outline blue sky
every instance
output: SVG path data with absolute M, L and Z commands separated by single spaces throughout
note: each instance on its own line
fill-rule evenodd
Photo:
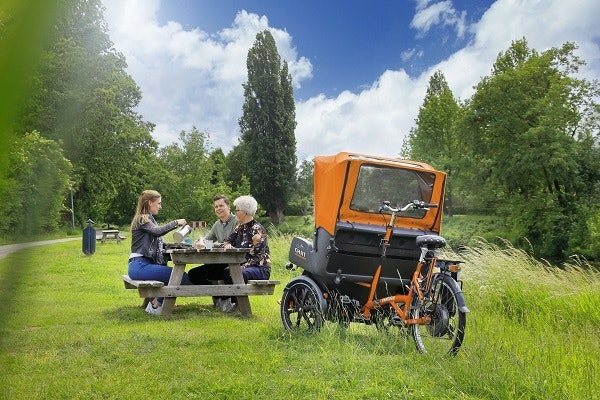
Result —
M 367 1 L 363 0 L 327 1 L 318 0 L 290 1 L 263 0 L 259 1 L 223 1 L 217 4 L 211 0 L 171 0 L 162 2 L 157 17 L 159 22 L 179 21 L 186 30 L 198 27 L 209 33 L 215 33 L 230 25 L 233 17 L 241 10 L 268 17 L 269 25 L 286 31 L 292 35 L 297 52 L 311 60 L 313 67 L 312 79 L 303 81 L 302 86 L 296 90 L 296 96 L 300 99 L 322 93 L 331 96 L 345 90 L 357 91 L 376 80 L 387 69 L 405 69 L 412 75 L 420 73 L 423 69 L 444 59 L 467 43 L 472 35 L 464 30 L 467 25 L 479 19 L 493 1 L 467 1 L 454 2 L 457 8 L 455 21 L 432 23 L 431 36 L 410 25 L 415 15 L 416 2 L 403 0 Z
M 343 150 L 397 157 L 404 138 L 413 126 L 431 74 L 438 69 L 443 72 L 455 96 L 463 100 L 472 95 L 472 87 L 488 74 L 498 53 L 507 49 L 513 41 L 525 37 L 532 48 L 541 51 L 571 41 L 580 45 L 579 54 L 589 65 L 581 71 L 583 77 L 596 80 L 600 75 L 600 30 L 596 21 L 600 13 L 600 2 L 593 0 L 560 1 L 556 0 L 445 0 L 396 0 L 364 1 L 354 0 L 304 1 L 268 0 L 249 1 L 233 0 L 103 0 L 110 36 L 116 49 L 125 55 L 129 64 L 128 71 L 141 88 L 144 97 L 138 110 L 146 120 L 156 123 L 155 137 L 161 145 L 173 144 L 181 130 L 189 130 L 193 126 L 210 134 L 211 147 L 221 147 L 227 153 L 237 142 L 243 95 L 241 84 L 246 81 L 245 59 L 257 33 L 268 28 L 273 33 L 281 56 L 288 61 L 294 82 L 298 125 L 296 133 L 299 160 Z

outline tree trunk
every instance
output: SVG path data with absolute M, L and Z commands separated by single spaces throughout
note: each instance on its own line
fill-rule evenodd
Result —
M 277 209 L 271 210 L 268 211 L 268 214 L 273 224 L 278 225 L 284 222 L 285 220 L 285 216 L 283 210 L 284 209 L 278 208 Z

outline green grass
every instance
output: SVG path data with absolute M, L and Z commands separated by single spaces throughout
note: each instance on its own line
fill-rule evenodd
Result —
M 251 296 L 254 315 L 249 319 L 214 311 L 210 298 L 180 298 L 171 319 L 146 315 L 136 291 L 125 290 L 119 275 L 125 272 L 130 242 L 98 244 L 94 256 L 83 256 L 80 241 L 30 248 L 0 259 L 0 399 L 207 399 L 387 399 L 599 399 L 600 351 L 600 276 L 584 266 L 549 267 L 512 248 L 502 249 L 483 242 L 454 257 L 464 258 L 463 288 L 469 309 L 465 341 L 457 357 L 439 360 L 417 353 L 411 340 L 399 340 L 377 332 L 376 327 L 353 324 L 347 330 L 329 322 L 318 334 L 291 335 L 282 328 L 277 301 L 286 282 L 300 273 L 285 270 L 290 236 L 272 234 L 273 278 L 283 281 L 273 296 Z

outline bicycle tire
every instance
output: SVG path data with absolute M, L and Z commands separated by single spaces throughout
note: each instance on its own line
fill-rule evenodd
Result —
M 458 306 L 465 303 L 456 281 L 447 276 L 436 274 L 433 279 L 432 287 L 436 291 L 430 295 L 430 300 L 436 300 L 430 305 L 421 305 L 418 298 L 414 297 L 410 313 L 412 318 L 419 318 L 427 314 L 432 317 L 431 323 L 424 325 L 415 324 L 411 326 L 411 332 L 418 351 L 436 356 L 456 355 L 463 342 L 466 324 L 466 313 Z
M 326 307 L 324 303 L 322 292 L 314 282 L 304 277 L 293 279 L 286 287 L 283 293 L 281 303 L 281 314 L 282 322 L 286 330 L 291 331 L 299 331 L 312 332 L 319 331 L 323 324 Z

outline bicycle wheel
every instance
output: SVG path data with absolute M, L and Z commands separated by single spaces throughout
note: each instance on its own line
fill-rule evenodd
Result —
M 419 318 L 427 315 L 431 317 L 431 321 L 429 324 L 421 325 L 416 324 L 411 326 L 412 335 L 417 348 L 420 352 L 430 354 L 434 356 L 455 355 L 462 344 L 466 322 L 466 313 L 460 310 L 456 294 L 458 290 L 453 290 L 453 286 L 449 279 L 440 278 L 434 280 L 432 287 L 436 288 L 432 297 L 436 302 L 426 306 L 421 305 L 418 298 L 413 298 L 413 303 L 411 309 L 411 318 Z
M 325 306 L 321 290 L 311 281 L 307 279 L 299 279 L 289 283 L 285 289 L 282 297 L 281 306 L 281 316 L 284 327 L 290 331 L 305 331 L 309 332 L 318 331 L 324 323 L 324 316 Z

